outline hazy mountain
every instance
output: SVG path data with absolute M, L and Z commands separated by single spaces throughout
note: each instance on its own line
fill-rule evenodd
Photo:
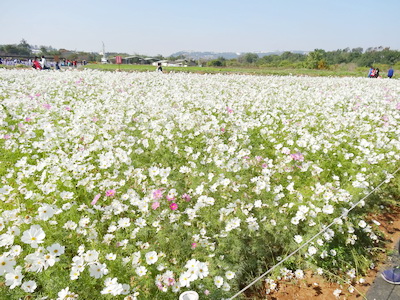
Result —
M 170 55 L 175 57 L 183 55 L 184 57 L 197 60 L 198 59 L 215 59 L 219 57 L 222 57 L 226 59 L 234 59 L 247 52 L 245 52 L 239 53 L 241 52 L 214 52 L 188 51 L 180 51 L 172 54 Z M 286 51 L 276 51 L 272 52 L 251 52 L 256 54 L 260 57 L 271 55 L 279 55 L 285 52 Z M 296 53 L 305 54 L 309 52 L 307 51 L 295 50 L 296 51 L 291 51 L 289 52 Z

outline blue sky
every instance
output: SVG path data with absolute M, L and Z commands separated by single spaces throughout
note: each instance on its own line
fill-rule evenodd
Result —
M 382 46 L 400 50 L 400 0 L 241 0 L 203 0 L 199 1 L 181 0 L 150 0 L 144 1 L 130 0 L 115 0 L 111 1 L 95 0 L 70 0 L 66 1 L 42 0 L 31 1 L 27 0 L 0 0 L 2 11 L 0 18 L 0 44 L 18 44 L 23 37 L 29 44 L 50 46 L 72 50 L 93 51 L 101 51 L 103 40 L 107 52 L 122 52 L 152 55 L 161 54 L 166 56 L 181 50 L 228 52 L 242 52 L 308 50 L 320 49 L 331 50 L 360 47 L 366 48 Z

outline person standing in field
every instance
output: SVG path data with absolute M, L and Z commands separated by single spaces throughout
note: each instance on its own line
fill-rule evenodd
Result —
M 42 68 L 40 63 L 39 63 L 37 59 L 39 58 L 37 57 L 35 57 L 33 61 L 32 66 L 34 69 L 41 70 Z
M 373 67 L 370 73 L 370 78 L 375 78 L 376 74 L 376 69 L 374 68 Z
M 394 74 L 394 71 L 392 67 L 389 68 L 391 69 L 389 69 L 387 74 L 388 78 L 392 78 Z
M 41 67 L 43 70 L 50 69 L 47 65 L 47 62 L 44 56 L 42 54 L 41 61 Z
M 369 70 L 368 77 L 371 78 L 372 76 L 372 71 L 375 69 L 372 67 L 371 66 Z
M 162 68 L 161 64 L 159 61 L 156 71 L 158 72 L 162 72 L 163 71 Z
M 376 67 L 375 78 L 379 78 L 380 77 L 379 73 L 380 71 L 378 67 L 377 69 Z

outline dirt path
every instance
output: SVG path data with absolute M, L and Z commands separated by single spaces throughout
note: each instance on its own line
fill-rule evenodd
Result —
M 344 300 L 356 300 L 364 299 L 367 292 L 378 273 L 381 267 L 387 259 L 386 253 L 382 253 L 378 258 L 375 269 L 369 271 L 367 275 L 364 277 L 365 281 L 363 284 L 358 284 L 354 286 L 355 289 L 353 293 L 348 292 L 348 285 L 341 285 L 328 282 L 320 276 L 316 276 L 308 273 L 304 279 L 291 282 L 282 283 L 278 285 L 279 290 L 269 295 L 264 295 L 258 299 L 279 300 L 335 300 L 339 299 Z M 385 247 L 388 251 L 392 251 L 397 247 L 396 243 L 400 240 L 400 207 L 393 207 L 391 213 L 386 213 L 382 215 L 371 215 L 370 218 L 378 221 L 381 223 L 380 228 L 383 233 L 387 242 Z M 336 289 L 339 289 L 343 292 L 336 298 L 333 293 Z

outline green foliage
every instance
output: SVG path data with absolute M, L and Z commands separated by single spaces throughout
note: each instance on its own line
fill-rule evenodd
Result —
M 212 66 L 217 67 L 226 66 L 226 60 L 222 57 L 218 57 L 220 58 L 212 60 L 208 62 L 207 61 L 207 66 Z
M 257 62 L 259 58 L 257 54 L 253 53 L 246 53 L 238 57 L 238 62 L 245 64 L 253 64 Z
M 314 69 L 327 69 L 326 53 L 324 50 L 320 49 L 315 49 L 315 50 L 309 53 L 306 60 L 305 65 L 307 68 Z

